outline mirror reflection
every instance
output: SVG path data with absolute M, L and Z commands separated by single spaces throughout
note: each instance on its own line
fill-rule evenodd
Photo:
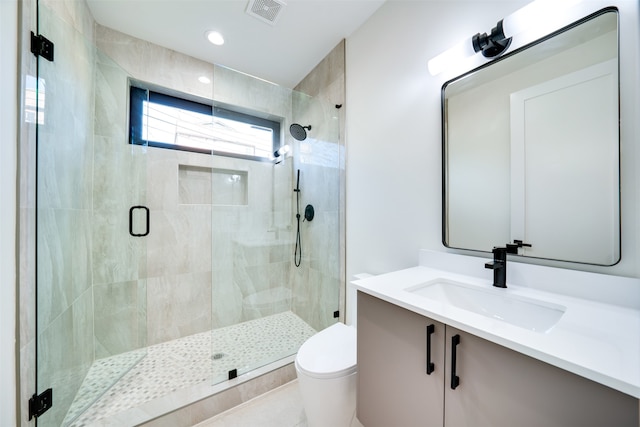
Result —
M 616 8 L 607 8 L 568 27 L 475 70 L 445 83 L 442 90 L 443 128 L 443 244 L 452 248 L 489 251 L 495 246 L 521 241 L 520 255 L 533 257 L 611 266 L 620 260 L 618 32 L 618 16 Z

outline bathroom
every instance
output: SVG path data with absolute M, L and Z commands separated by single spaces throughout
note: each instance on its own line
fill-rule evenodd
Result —
M 498 19 L 513 12 L 527 2 L 411 2 L 386 2 L 368 21 L 346 40 L 346 67 L 345 132 L 348 136 L 346 156 L 346 279 L 362 271 L 378 274 L 415 266 L 419 249 L 447 252 L 441 243 L 441 160 L 440 89 L 443 83 L 454 75 L 429 76 L 426 66 L 428 60 L 457 42 L 479 31 L 488 31 Z M 620 262 L 610 268 L 549 261 L 552 266 L 630 277 L 639 277 L 637 262 L 640 250 L 639 197 L 638 190 L 640 154 L 634 146 L 638 129 L 634 119 L 638 110 L 638 20 L 637 1 L 615 1 L 620 10 L 620 31 L 621 139 L 622 225 L 623 235 Z M 2 302 L 13 301 L 17 290 L 2 288 Z M 7 386 L 5 402 L 17 401 L 12 389 Z M 594 10 L 610 4 L 602 2 L 588 2 Z M 3 370 L 6 359 L 17 359 L 16 355 L 3 352 Z M 3 414 L 15 413 L 15 404 L 10 406 Z M 6 332 L 13 343 L 13 327 Z M 3 306 L 3 316 L 13 310 Z M 9 244 L 8 253 L 16 252 Z M 28 396 L 31 391 L 23 390 L 23 395 Z M 8 376 L 14 372 L 10 364 Z

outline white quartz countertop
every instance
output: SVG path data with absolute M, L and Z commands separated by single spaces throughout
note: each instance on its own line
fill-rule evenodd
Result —
M 492 286 L 493 281 L 423 266 L 411 268 L 351 282 L 357 290 L 368 294 L 532 357 L 638 398 L 640 398 L 640 311 L 633 308 L 603 303 L 511 284 L 505 289 L 499 289 Z M 486 288 L 492 292 L 496 289 L 508 295 L 534 299 L 567 307 L 559 321 L 548 332 L 539 332 L 512 325 L 501 320 L 488 317 L 404 290 L 436 279 L 444 279 Z

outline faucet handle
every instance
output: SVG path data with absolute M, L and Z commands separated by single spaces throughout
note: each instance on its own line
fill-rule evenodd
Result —
M 512 243 L 507 243 L 506 246 L 506 253 L 511 254 L 518 254 L 518 248 L 520 247 L 517 243 L 511 244 Z
M 504 261 L 491 261 L 485 263 L 485 268 L 488 269 L 495 270 L 503 268 L 505 264 Z

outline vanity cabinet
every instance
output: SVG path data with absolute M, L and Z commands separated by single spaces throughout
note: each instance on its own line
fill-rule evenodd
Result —
M 358 292 L 357 342 L 358 361 L 357 418 L 366 427 L 384 427 L 435 426 L 442 425 L 444 405 L 444 397 L 445 329 L 443 324 L 362 293 Z M 432 373 L 427 375 L 427 342 L 429 338 L 431 342 L 431 362 L 434 368 Z
M 357 417 L 365 427 L 462 426 L 533 426 L 618 426 L 639 427 L 638 399 L 553 366 L 366 294 L 358 291 L 358 372 Z M 427 375 L 427 358 L 434 364 L 434 371 Z M 459 380 L 457 386 L 452 381 L 454 374 Z M 452 362 L 455 351 L 455 374 Z M 429 338 L 430 342 L 430 356 L 427 351 Z M 433 331 L 428 333 L 429 325 L 433 325 Z

